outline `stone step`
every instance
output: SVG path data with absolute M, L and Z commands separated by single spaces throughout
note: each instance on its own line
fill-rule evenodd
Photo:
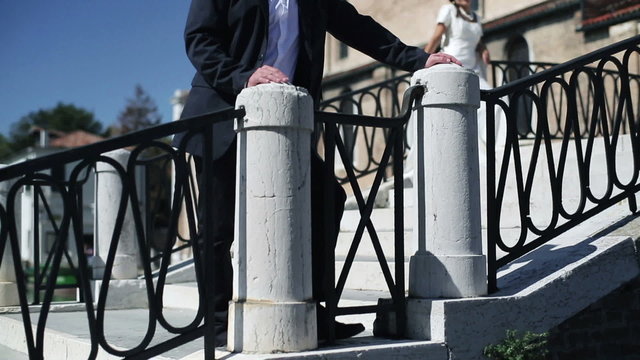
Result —
M 369 260 L 376 259 L 376 254 L 369 234 L 366 230 L 362 236 L 356 254 L 355 260 Z M 355 236 L 355 232 L 350 232 L 344 231 L 339 234 L 335 250 L 336 258 L 341 260 L 345 259 L 354 240 Z M 384 253 L 388 259 L 393 259 L 395 248 L 395 236 L 394 232 L 386 231 L 376 231 L 377 236 Z M 413 232 L 404 232 L 404 252 L 406 260 L 417 251 L 417 243 L 413 238 Z
M 379 263 L 375 258 L 365 259 L 361 258 L 353 262 L 345 286 L 345 291 L 380 291 L 386 294 L 368 300 L 375 303 L 378 297 L 388 297 L 388 288 Z M 180 284 L 166 284 L 163 299 L 163 306 L 171 308 L 176 308 L 197 309 L 199 304 L 198 291 L 195 283 L 184 283 Z M 336 282 L 345 264 L 344 259 L 337 259 L 335 267 L 336 277 Z M 405 261 L 405 284 L 408 284 L 409 261 Z M 395 262 L 389 260 L 388 265 L 393 278 L 395 272 Z
M 86 315 L 81 306 L 76 306 L 76 312 L 69 309 L 58 309 L 54 306 L 47 318 L 47 327 L 45 331 L 44 350 L 46 359 L 87 359 L 91 348 L 89 331 Z M 147 330 L 148 316 L 148 309 L 128 309 L 124 310 L 108 310 L 105 314 L 105 336 L 109 344 L 116 349 L 121 350 L 135 347 L 142 339 Z M 0 329 L 4 329 L 0 335 L 0 344 L 20 353 L 27 354 L 24 338 L 24 329 L 21 313 L 0 314 Z M 181 359 L 202 349 L 202 341 L 194 341 L 178 348 L 167 352 L 161 356 L 153 357 L 159 360 Z M 186 325 L 189 319 L 193 319 L 194 311 L 183 309 L 164 309 L 163 314 L 172 325 Z M 158 325 L 151 346 L 176 336 Z M 123 357 L 113 355 L 100 348 L 97 355 L 97 359 L 120 359 Z M 37 324 L 39 314 L 32 312 L 31 317 L 32 324 Z
M 335 345 L 321 347 L 316 350 L 299 353 L 259 355 L 239 354 L 231 354 L 222 348 L 216 349 L 216 359 L 222 359 L 231 356 L 235 359 L 345 359 L 349 358 L 372 359 L 400 358 L 409 359 L 447 360 L 447 351 L 443 343 L 428 341 L 404 340 L 392 340 L 374 337 L 372 331 L 375 314 L 341 316 L 337 320 L 350 323 L 359 322 L 365 325 L 366 331 L 353 338 L 337 341 Z M 81 305 L 65 308 L 53 308 L 48 317 L 44 344 L 47 359 L 87 359 L 91 347 L 86 317 Z M 126 310 L 108 310 L 105 315 L 105 335 L 109 344 L 117 349 L 126 349 L 134 347 L 142 338 L 147 329 L 148 309 L 128 309 Z M 13 313 L 0 313 L 0 343 L 1 359 L 14 360 L 27 359 L 22 320 L 18 309 Z M 161 360 L 181 360 L 204 359 L 202 338 L 153 358 Z M 359 293 L 345 291 L 344 297 L 339 306 L 368 305 L 376 303 L 378 297 L 386 295 L 374 292 Z M 171 308 L 166 306 L 162 312 L 173 326 L 184 326 L 192 320 L 196 310 L 183 308 Z M 167 292 L 175 291 L 181 293 L 184 299 L 191 297 L 196 287 L 185 284 L 181 286 L 169 285 Z M 157 325 L 152 345 L 175 336 Z M 100 349 L 96 359 L 119 359 L 119 357 L 111 355 Z M 32 322 L 37 323 L 38 314 L 31 314 Z
M 414 207 L 414 189 L 411 184 L 406 184 L 403 193 L 403 202 L 405 207 Z M 395 203 L 395 194 L 392 187 L 388 193 L 388 207 L 393 208 Z
M 377 231 L 391 231 L 395 228 L 394 223 L 394 216 L 395 208 L 375 208 L 372 213 L 371 220 Z M 340 228 L 341 231 L 355 232 L 361 219 L 361 216 L 359 210 L 345 210 L 341 221 Z M 404 207 L 404 230 L 411 230 L 413 226 L 413 207 Z
M 389 359 L 418 360 L 448 360 L 448 352 L 446 346 L 441 342 L 406 340 L 391 340 L 372 337 L 355 337 L 355 338 L 339 341 L 337 345 L 328 347 L 322 347 L 316 350 L 299 353 L 262 355 L 236 354 L 220 351 L 221 358 L 216 351 L 216 358 L 239 360 L 256 360 L 260 359 L 271 360 L 341 360 L 348 359 L 371 360 Z M 182 360 L 190 360 L 203 359 L 203 350 L 192 356 Z
M 27 354 L 17 351 L 6 346 L 0 344 L 0 350 L 1 358 L 4 360 L 29 360 L 29 358 Z
M 170 308 L 183 308 L 195 310 L 199 305 L 199 296 L 196 282 L 185 282 L 187 283 L 166 284 L 163 296 L 163 306 Z
M 354 290 L 377 291 L 388 292 L 389 290 L 387 285 L 380 265 L 375 258 L 370 260 L 364 260 L 354 261 L 350 269 L 345 285 L 345 289 Z M 336 279 L 337 282 L 344 266 L 345 262 L 337 259 L 335 267 Z M 408 287 L 409 261 L 405 261 L 404 265 L 405 277 L 405 288 Z M 388 260 L 388 266 L 395 283 L 395 262 Z

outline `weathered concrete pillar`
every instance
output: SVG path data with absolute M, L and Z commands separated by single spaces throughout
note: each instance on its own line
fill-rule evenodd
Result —
M 12 306 L 19 305 L 19 300 L 13 261 L 11 246 L 7 238 L 7 243 L 4 249 L 3 256 L 0 263 L 0 306 Z M 0 182 L 0 203 L 6 209 L 7 194 L 11 185 L 11 181 Z M 5 167 L 5 165 L 0 165 L 0 168 Z
M 282 84 L 266 84 L 242 90 L 235 105 L 246 109 L 246 117 L 237 125 L 238 137 L 238 154 L 236 224 L 234 247 L 234 293 L 229 312 L 229 330 L 228 347 L 230 351 L 259 353 L 292 352 L 317 348 L 317 327 L 315 302 L 312 298 L 310 191 L 310 143 L 313 126 L 312 99 L 304 89 Z
M 482 252 L 479 169 L 478 160 L 477 109 L 479 105 L 479 92 L 478 77 L 471 71 L 455 65 L 439 65 L 414 73 L 412 84 L 422 84 L 426 88 L 422 109 L 424 117 L 418 125 L 417 145 L 418 151 L 414 174 L 415 194 L 414 203 L 418 210 L 414 225 L 414 232 L 419 243 L 419 250 L 410 260 L 409 297 L 422 298 L 453 297 L 471 297 L 487 294 L 485 257 Z
M 95 255 L 91 261 L 93 269 L 93 278 L 101 279 L 111 243 L 118 211 L 120 205 L 122 190 L 122 179 L 114 167 L 106 162 L 97 162 L 96 170 L 95 227 L 94 233 L 95 239 Z M 128 205 L 121 231 L 113 267 L 111 279 L 133 279 L 137 277 L 137 251 L 135 226 L 131 212 L 130 205 Z M 130 154 L 127 150 L 120 149 L 102 154 L 115 160 L 125 168 Z

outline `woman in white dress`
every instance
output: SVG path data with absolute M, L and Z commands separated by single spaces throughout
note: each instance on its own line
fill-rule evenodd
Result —
M 464 67 L 475 71 L 479 77 L 481 90 L 491 88 L 486 79 L 486 66 L 490 61 L 490 55 L 488 50 L 481 39 L 483 34 L 480 16 L 472 10 L 470 0 L 450 0 L 450 4 L 444 5 L 440 8 L 437 19 L 437 25 L 429 43 L 425 47 L 425 51 L 432 53 L 440 47 L 443 52 L 452 55 L 460 61 Z M 486 120 L 484 103 L 481 103 L 481 107 L 478 111 L 478 134 L 482 144 L 486 143 Z M 495 143 L 499 146 L 504 140 L 504 126 L 499 126 L 503 111 L 496 111 L 496 130 L 497 138 Z
M 480 75 L 484 74 L 484 68 L 486 64 L 489 64 L 490 58 L 489 52 L 481 40 L 483 34 L 480 16 L 471 10 L 471 2 L 468 0 L 450 0 L 451 4 L 442 6 L 438 14 L 436 28 L 432 37 L 425 49 L 428 53 L 433 53 L 441 46 L 442 51 L 455 57 L 462 63 L 464 67 L 474 70 Z

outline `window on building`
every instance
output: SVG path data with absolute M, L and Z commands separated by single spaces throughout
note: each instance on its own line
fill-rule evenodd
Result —
M 480 0 L 472 0 L 471 2 L 472 10 L 475 11 L 479 11 L 480 9 Z
M 339 59 L 344 59 L 348 57 L 349 52 L 349 48 L 345 43 L 341 42 L 339 44 L 339 49 L 338 56 L 339 54 Z

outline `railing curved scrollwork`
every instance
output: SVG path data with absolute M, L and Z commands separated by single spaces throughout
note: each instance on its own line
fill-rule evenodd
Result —
M 320 111 L 330 113 L 337 113 L 378 117 L 383 118 L 391 118 L 401 115 L 402 105 L 401 100 L 405 91 L 410 85 L 410 74 L 406 74 L 357 90 L 347 92 L 335 97 L 322 101 L 320 105 Z M 350 165 L 357 177 L 362 177 L 376 172 L 380 165 L 380 158 L 389 133 L 388 129 L 349 124 L 338 124 L 338 132 L 342 135 L 345 150 L 352 162 Z M 341 183 L 347 183 L 348 179 L 344 171 L 346 165 L 338 164 L 339 171 L 336 175 Z M 321 145 L 318 141 L 322 134 L 322 128 L 317 128 L 315 134 L 317 143 Z M 408 145 L 405 141 L 405 150 L 408 150 Z M 389 171 L 393 163 L 389 163 Z
M 411 73 L 406 73 L 361 89 L 344 93 L 321 102 L 320 107 L 322 111 L 386 117 L 397 116 L 403 91 L 410 86 Z M 383 130 L 374 131 L 363 128 L 346 125 L 339 127 L 339 132 L 345 136 L 345 147 L 354 159 L 354 170 L 359 178 L 375 172 L 379 165 L 380 147 L 387 135 Z M 540 62 L 492 61 L 490 65 L 491 80 L 494 88 L 502 86 L 544 71 L 558 65 L 554 63 Z M 511 117 L 516 119 L 518 137 L 525 139 L 534 139 L 537 131 L 535 124 L 528 121 L 537 109 L 532 103 L 531 96 L 538 97 L 543 88 L 538 84 L 531 84 L 528 90 L 528 95 L 505 95 L 503 100 L 507 103 L 515 101 L 518 109 L 515 115 Z M 594 106 L 595 97 L 591 73 L 596 70 L 587 67 L 570 79 L 565 77 L 564 81 L 575 83 L 576 95 L 576 113 L 582 124 L 579 137 L 588 137 L 588 127 L 583 124 L 591 115 L 587 112 Z M 564 93 L 553 88 L 545 96 L 548 100 L 547 108 L 548 128 L 550 135 L 554 138 L 562 138 L 564 133 L 569 103 Z M 620 89 L 617 88 L 621 74 L 614 68 L 605 68 L 600 70 L 604 87 L 604 104 L 609 119 L 613 119 L 613 112 L 618 108 Z M 640 74 L 628 74 L 631 88 L 640 89 Z M 341 182 L 346 183 L 344 173 L 339 171 L 337 175 Z M 640 105 L 636 105 L 635 114 L 640 119 Z M 597 126 L 595 135 L 602 135 L 602 127 Z M 409 142 L 405 142 L 405 152 L 411 148 Z M 624 127 L 622 131 L 629 132 L 628 127 Z M 568 73 L 562 76 L 572 76 Z M 316 135 L 321 136 L 317 130 Z
M 548 131 L 553 138 L 563 138 L 568 111 L 573 111 L 568 107 L 575 106 L 575 111 L 573 115 L 577 116 L 581 124 L 581 132 L 572 136 L 588 137 L 589 131 L 586 121 L 590 118 L 589 110 L 593 108 L 594 102 L 601 101 L 609 119 L 615 118 L 613 112 L 618 108 L 620 91 L 619 87 L 621 74 L 616 66 L 598 69 L 588 65 L 578 71 L 565 73 L 557 75 L 566 83 L 570 83 L 575 93 L 570 95 L 576 99 L 570 99 L 568 93 L 559 89 L 560 83 L 550 89 L 543 89 L 541 83 L 534 83 L 529 86 L 527 95 L 507 95 L 506 97 L 510 102 L 517 101 L 517 111 L 515 117 L 519 137 L 533 139 L 536 135 L 536 125 L 527 120 L 535 116 L 538 108 L 534 106 L 532 98 L 540 97 L 543 90 L 548 92 L 544 94 L 546 101 L 546 107 L 548 122 Z M 492 61 L 491 66 L 494 86 L 505 86 L 516 81 L 552 68 L 559 64 L 547 63 L 539 63 Z M 603 86 L 604 97 L 595 94 L 594 89 L 595 75 L 596 71 Z M 640 88 L 640 75 L 627 73 L 628 79 L 632 88 Z M 602 135 L 602 128 L 600 125 L 596 130 L 596 135 Z M 625 133 L 629 131 L 628 127 L 623 129 Z
M 94 359 L 103 351 L 112 355 L 133 358 L 150 358 L 204 335 L 206 358 L 213 358 L 215 338 L 212 307 L 208 305 L 212 296 L 212 269 L 202 260 L 202 256 L 211 256 L 214 250 L 201 241 L 189 241 L 195 264 L 194 270 L 199 292 L 199 305 L 191 321 L 183 325 L 173 324 L 164 314 L 163 295 L 170 258 L 178 236 L 179 218 L 184 208 L 188 238 L 198 239 L 197 232 L 206 231 L 207 223 L 197 224 L 195 199 L 202 195 L 205 202 L 209 194 L 195 194 L 193 190 L 194 174 L 185 153 L 188 142 L 196 135 L 203 136 L 205 149 L 211 149 L 212 124 L 222 121 L 231 121 L 244 115 L 244 110 L 231 109 L 155 127 L 83 147 L 67 150 L 0 169 L 0 183 L 10 185 L 6 194 L 6 199 L 0 206 L 0 260 L 7 248 L 11 249 L 11 261 L 6 266 L 13 266 L 29 359 L 41 359 L 45 357 L 44 340 L 58 275 L 62 266 L 69 266 L 78 280 L 77 286 L 84 299 L 83 304 L 88 324 L 91 346 L 85 358 Z M 148 308 L 148 323 L 138 343 L 127 348 L 110 343 L 105 324 L 109 316 L 110 282 L 117 278 L 116 268 L 117 254 L 123 246 L 137 248 L 138 260 L 142 266 L 142 282 Z M 44 297 L 39 308 L 29 307 L 32 302 L 27 290 L 21 243 L 19 238 L 16 209 L 20 201 L 19 193 L 26 190 L 33 191 L 37 200 L 33 202 L 36 225 L 40 222 L 37 214 L 44 213 L 54 229 L 54 242 L 43 251 L 48 255 L 42 281 L 46 283 Z M 84 238 L 86 187 L 94 183 L 92 178 L 104 179 L 95 172 L 98 166 L 108 169 L 117 180 L 109 182 L 109 197 L 114 199 L 112 213 L 106 212 L 104 203 L 94 210 L 103 218 L 111 216 L 112 224 L 107 237 L 98 240 L 107 244 L 101 258 L 104 262 L 104 270 L 98 275 L 87 257 Z M 174 166 L 176 176 L 170 198 L 170 206 L 163 240 L 155 244 L 149 239 L 151 226 L 147 226 L 140 188 L 145 189 L 147 182 L 141 168 L 155 161 L 160 161 L 160 173 L 167 175 L 166 164 Z M 182 132 L 188 133 L 176 150 L 165 141 L 168 136 Z M 121 163 L 111 155 L 114 150 L 128 149 L 127 163 Z M 63 178 L 51 176 L 51 168 L 63 165 L 68 169 Z M 164 341 L 154 340 L 160 327 L 174 336 Z M 203 157 L 204 171 L 210 171 L 211 153 L 205 150 Z M 93 279 L 100 280 L 99 298 L 94 299 L 91 283 Z M 34 334 L 32 327 L 31 312 L 39 310 Z M 159 274 L 155 280 L 152 274 L 152 261 L 158 262 Z M 125 227 L 132 224 L 133 232 L 128 232 Z M 57 215 L 50 210 L 54 205 L 57 209 Z M 161 255 L 153 257 L 160 250 Z
M 634 37 L 565 63 L 491 90 L 481 91 L 481 98 L 487 109 L 487 187 L 488 199 L 487 212 L 489 275 L 490 290 L 497 290 L 496 272 L 501 267 L 619 202 L 628 198 L 630 210 L 636 212 L 635 194 L 640 191 L 639 176 L 640 145 L 638 135 L 640 100 L 639 76 L 629 73 L 637 69 L 640 59 L 640 37 Z M 501 139 L 496 137 L 495 119 L 498 112 L 506 114 L 506 135 Z M 504 221 L 515 222 L 518 233 L 504 231 Z M 517 200 L 517 209 L 506 209 L 508 198 Z M 569 186 L 570 177 L 579 181 Z M 507 220 L 512 213 L 519 214 L 514 218 Z

